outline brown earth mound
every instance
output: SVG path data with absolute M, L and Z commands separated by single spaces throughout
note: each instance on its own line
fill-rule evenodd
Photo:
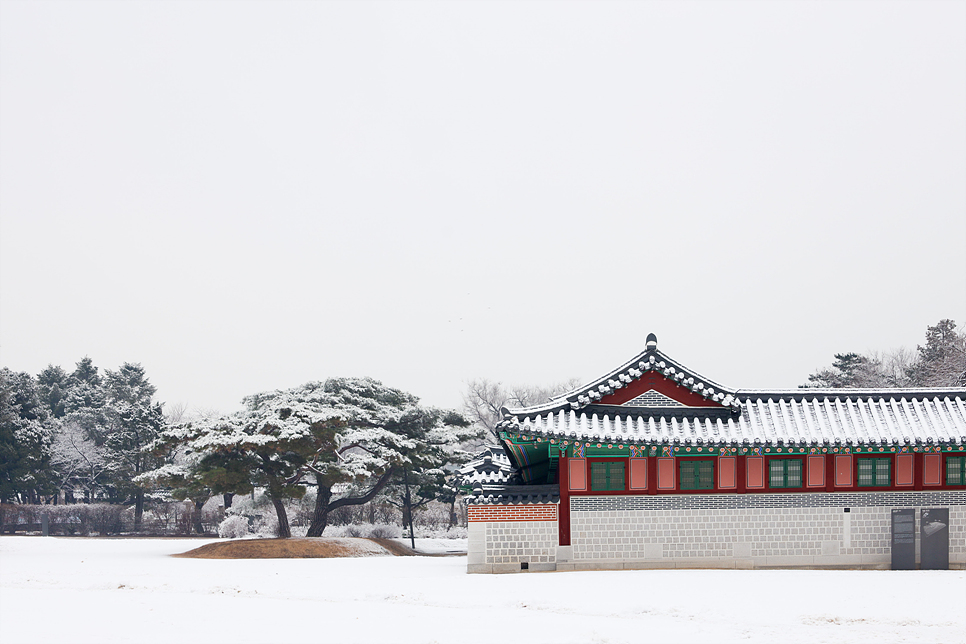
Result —
M 415 556 L 420 555 L 415 550 L 405 545 L 391 539 L 377 538 L 370 538 L 370 540 L 378 544 L 396 556 Z
M 410 546 L 393 539 L 375 538 L 369 538 L 369 540 L 377 543 L 396 556 L 410 556 L 435 557 L 466 556 L 466 551 L 456 552 L 449 552 L 427 553 L 413 550 Z
M 393 551 L 382 545 L 368 539 L 329 539 L 323 538 L 313 539 L 291 538 L 289 539 L 249 539 L 228 541 L 208 544 L 184 553 L 172 556 L 183 558 L 228 559 L 294 558 L 331 558 L 373 556 L 389 556 L 403 553 Z

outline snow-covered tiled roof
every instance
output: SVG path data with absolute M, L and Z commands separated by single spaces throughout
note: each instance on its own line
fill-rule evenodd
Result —
M 469 504 L 542 504 L 559 502 L 559 485 L 483 485 L 477 484 L 471 494 L 466 497 L 465 502 Z
M 889 389 L 883 390 L 799 389 L 788 391 L 736 391 L 733 409 L 691 407 L 687 408 L 592 405 L 578 411 L 561 409 L 543 412 L 538 409 L 515 410 L 498 426 L 501 430 L 528 435 L 615 443 L 648 444 L 690 443 L 699 444 L 881 444 L 948 443 L 963 444 L 966 440 L 966 389 Z
M 459 469 L 461 485 L 465 487 L 471 487 L 477 484 L 506 484 L 514 474 L 514 470 L 510 460 L 501 446 L 486 445 L 477 456 Z
M 589 383 L 559 396 L 544 404 L 522 409 L 504 409 L 507 414 L 518 416 L 522 413 L 531 414 L 555 412 L 563 409 L 572 410 L 579 410 L 595 403 L 638 380 L 648 373 L 657 373 L 678 384 L 707 400 L 726 407 L 736 405 L 735 391 L 716 383 L 692 370 L 685 367 L 657 349 L 657 337 L 653 334 L 648 334 L 646 341 L 646 349 L 626 363 Z

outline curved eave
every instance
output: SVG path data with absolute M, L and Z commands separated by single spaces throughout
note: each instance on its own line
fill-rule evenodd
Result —
M 643 408 L 596 405 L 580 411 L 566 410 L 504 420 L 498 427 L 502 431 L 528 438 L 568 439 L 619 444 L 709 444 L 826 445 L 833 444 L 878 445 L 950 444 L 958 446 L 966 444 L 966 389 L 912 390 L 853 390 L 844 396 L 841 390 L 798 392 L 748 392 L 739 414 L 729 414 L 718 408 Z

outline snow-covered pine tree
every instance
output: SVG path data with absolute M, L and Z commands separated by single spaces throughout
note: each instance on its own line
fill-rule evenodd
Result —
M 322 536 L 330 512 L 338 507 L 367 503 L 388 483 L 396 466 L 422 467 L 425 462 L 442 463 L 446 447 L 459 442 L 461 434 L 454 428 L 466 426 L 466 421 L 456 413 L 420 407 L 416 397 L 369 378 L 338 378 L 320 382 L 311 382 L 292 389 L 254 394 L 243 399 L 244 410 L 231 415 L 199 421 L 167 429 L 162 438 L 182 444 L 187 451 L 200 454 L 193 473 L 216 493 L 246 493 L 256 486 L 266 488 L 275 508 L 281 537 L 291 536 L 283 501 L 287 498 L 300 498 L 308 485 L 318 486 L 316 504 L 307 536 Z M 358 492 L 342 496 L 341 490 L 354 482 Z
M 65 395 L 70 386 L 71 380 L 70 376 L 62 367 L 49 364 L 37 377 L 37 385 L 38 393 L 42 402 L 49 410 L 52 417 L 57 418 L 63 417 L 66 412 L 66 406 Z
M 3 367 L 0 371 L 0 502 L 15 501 L 26 503 L 39 503 L 41 496 L 53 492 L 53 474 L 50 468 L 52 429 L 48 419 L 49 415 L 42 403 L 33 377 L 27 373 L 18 373 Z
M 910 379 L 918 386 L 956 387 L 966 385 L 966 332 L 956 332 L 957 323 L 950 319 L 942 319 L 936 325 L 927 327 L 925 345 L 918 345 L 916 360 L 907 372 Z
M 854 353 L 835 354 L 832 366 L 821 369 L 808 376 L 808 382 L 801 387 L 843 388 L 920 387 L 956 387 L 966 385 L 966 333 L 957 331 L 955 322 L 950 319 L 942 319 L 935 325 L 927 327 L 925 345 L 919 345 L 913 358 L 907 349 L 901 348 L 881 354 L 872 352 L 865 355 Z
M 105 370 L 105 388 L 107 396 L 106 414 L 108 419 L 108 428 L 104 443 L 116 493 L 121 498 L 134 498 L 134 530 L 140 530 L 143 513 L 146 485 L 137 481 L 138 475 L 154 468 L 154 459 L 148 449 L 158 437 L 164 425 L 162 405 L 152 401 L 156 388 L 148 381 L 143 367 L 136 363 L 125 363 L 116 371 Z
M 54 436 L 53 455 L 53 465 L 59 479 L 59 487 L 65 492 L 65 501 L 72 502 L 76 487 L 84 489 L 85 501 L 90 502 L 112 485 L 111 464 L 106 443 L 110 422 L 107 405 L 107 394 L 102 377 L 89 357 L 85 357 L 77 363 L 74 371 L 64 380 L 59 377 L 60 367 L 49 367 L 38 377 L 42 391 L 48 391 L 47 399 L 53 414 L 62 404 L 63 412 Z M 64 390 L 60 400 L 50 395 L 55 388 Z
M 340 427 L 334 445 L 321 447 L 304 469 L 314 477 L 317 487 L 316 505 L 307 536 L 321 536 L 328 522 L 328 513 L 340 507 L 363 504 L 372 500 L 396 476 L 407 473 L 413 476 L 426 474 L 430 479 L 445 478 L 443 468 L 460 457 L 456 447 L 460 442 L 476 435 L 478 430 L 468 428 L 469 422 L 455 411 L 420 406 L 417 396 L 384 386 L 380 382 L 367 378 L 360 379 L 341 378 L 327 380 L 321 389 L 325 400 L 335 413 L 332 418 Z M 368 483 L 368 489 L 351 495 L 340 495 L 336 492 L 346 483 Z
M 414 513 L 434 500 L 454 504 L 457 490 L 455 481 L 458 471 L 458 467 L 469 460 L 472 454 L 458 448 L 458 444 L 471 438 L 479 438 L 482 432 L 479 428 L 468 429 L 468 420 L 457 417 L 448 421 L 444 417 L 443 422 L 459 430 L 446 432 L 444 441 L 437 440 L 430 429 L 421 440 L 424 448 L 408 454 L 408 458 L 395 467 L 389 485 L 387 500 L 402 511 L 403 528 L 408 527 L 414 548 Z M 439 419 L 425 418 L 421 424 L 427 428 Z M 414 417 L 409 422 L 418 421 Z

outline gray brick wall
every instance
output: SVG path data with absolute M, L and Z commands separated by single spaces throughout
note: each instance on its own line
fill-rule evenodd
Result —
M 504 564 L 526 562 L 533 564 L 555 564 L 555 554 L 558 538 L 556 521 L 516 521 L 512 522 L 503 522 L 485 523 L 485 549 L 484 564 Z
M 653 390 L 651 390 L 623 404 L 629 406 L 663 407 L 684 407 L 685 405 L 665 395 Z
M 879 564 L 890 561 L 891 513 L 892 507 L 912 507 L 918 510 L 924 507 L 950 507 L 950 562 L 966 563 L 966 492 L 899 492 L 882 494 L 849 493 L 796 495 L 792 494 L 575 497 L 571 499 L 571 531 L 574 562 L 650 560 L 695 561 L 746 559 L 758 565 L 826 565 Z

